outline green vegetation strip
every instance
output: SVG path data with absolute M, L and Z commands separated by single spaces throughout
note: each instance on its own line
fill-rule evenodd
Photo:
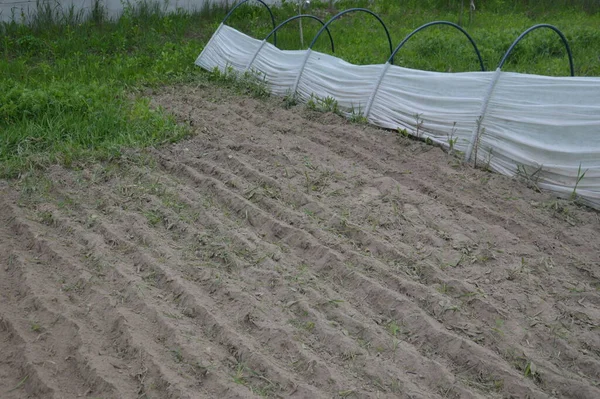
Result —
M 99 3 L 86 15 L 49 6 L 42 7 L 27 27 L 16 22 L 1 24 L 0 32 L 0 177 L 13 177 L 55 163 L 76 167 L 88 162 L 118 157 L 123 148 L 152 146 L 186 137 L 188 131 L 162 110 L 153 107 L 144 93 L 148 88 L 203 81 L 213 78 L 192 64 L 226 13 L 226 7 L 213 7 L 194 12 L 180 12 L 164 15 L 161 5 L 142 3 L 126 8 L 119 21 L 110 21 Z M 563 1 L 541 0 L 532 5 L 527 1 L 476 1 L 477 11 L 469 12 L 468 1 L 452 0 L 394 1 L 386 0 L 372 3 L 367 1 L 341 1 L 334 4 L 313 2 L 302 10 L 326 20 L 339 11 L 352 7 L 367 7 L 379 14 L 388 26 L 395 45 L 416 27 L 434 20 L 447 20 L 459 23 L 472 35 L 481 50 L 487 68 L 493 70 L 512 42 L 523 30 L 537 23 L 552 23 L 565 33 L 573 49 L 577 76 L 600 76 L 600 13 L 597 1 Z M 441 26 L 418 33 L 397 55 L 395 63 L 406 67 L 450 72 L 478 70 L 477 60 L 468 42 L 459 32 Z M 389 54 L 387 40 L 376 20 L 368 15 L 357 14 L 342 18 L 330 25 L 338 56 L 356 64 L 384 63 Z M 568 64 L 562 44 L 551 32 L 539 31 L 520 43 L 503 70 L 550 75 L 568 75 Z M 263 7 L 241 6 L 227 24 L 258 38 L 266 36 L 272 28 L 267 12 Z M 285 49 L 301 49 L 298 25 L 291 23 L 278 32 L 278 47 Z M 278 22 L 298 13 L 297 3 L 285 2 L 273 11 Z M 318 22 L 305 20 L 303 25 L 305 47 L 320 28 Z M 330 53 L 328 37 L 322 36 L 314 49 Z M 228 80 L 217 77 L 214 81 L 231 85 Z

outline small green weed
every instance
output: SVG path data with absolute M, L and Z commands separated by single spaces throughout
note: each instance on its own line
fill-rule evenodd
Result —
M 184 359 L 182 354 L 181 349 L 177 348 L 171 350 L 171 353 L 176 363 L 182 363 Z
M 342 390 L 344 391 L 339 391 L 338 394 L 341 398 L 346 398 L 350 397 L 350 396 L 355 394 L 355 391 L 353 390 Z
M 37 322 L 31 322 L 31 326 L 30 327 L 33 332 L 39 333 L 43 331 L 43 328 L 41 324 Z
M 362 110 L 360 106 L 356 109 L 353 107 L 351 111 L 349 119 L 351 123 L 360 124 L 366 124 L 368 123 L 368 119 L 364 116 L 364 112 Z
M 526 165 L 518 164 L 517 169 L 516 175 L 526 184 L 528 188 L 535 190 L 537 192 L 542 192 L 538 186 L 539 179 L 540 177 L 540 173 L 543 169 L 543 165 L 541 165 L 535 169 L 528 168 Z
M 21 388 L 25 383 L 28 380 L 29 376 L 30 375 L 26 375 L 23 379 L 21 379 L 17 385 L 11 389 L 5 392 L 8 393 L 13 392 Z
M 573 200 L 577 199 L 577 188 L 579 184 L 584 177 L 588 170 L 586 168 L 586 170 L 582 172 L 581 164 L 580 162 L 579 166 L 575 185 L 572 193 L 571 194 L 571 200 Z
M 313 111 L 324 112 L 329 112 L 337 114 L 341 114 L 339 109 L 337 100 L 332 97 L 328 96 L 324 98 L 319 98 L 312 93 L 307 103 L 307 107 Z
M 239 363 L 236 368 L 235 373 L 232 377 L 234 382 L 241 385 L 246 385 L 247 383 L 245 373 L 246 369 L 244 365 L 240 363 Z
M 215 67 L 210 76 L 211 81 L 223 83 L 238 90 L 240 92 L 256 98 L 264 98 L 270 96 L 270 92 L 267 85 L 265 76 L 256 71 L 246 71 L 242 73 L 237 72 L 230 66 L 228 66 L 222 71 Z
M 405 138 L 409 138 L 410 136 L 410 134 L 407 129 L 405 129 L 397 128 L 397 135 L 398 139 Z
M 51 211 L 40 211 L 38 214 L 39 221 L 43 224 L 50 226 L 54 224 L 54 217 Z
M 455 135 L 457 130 L 456 126 L 456 122 L 454 122 L 453 125 L 451 132 L 448 135 L 447 139 L 448 139 L 449 152 L 451 155 L 454 151 L 456 144 L 458 140 L 458 137 L 455 137 Z
M 298 99 L 296 94 L 291 92 L 289 89 L 283 99 L 283 105 L 285 109 L 289 109 L 297 105 L 298 103 Z
M 416 113 L 414 117 L 415 117 L 415 137 L 420 138 L 421 138 L 423 125 L 424 121 L 422 117 L 422 114 L 418 113 Z
M 305 330 L 312 333 L 315 328 L 315 323 L 311 321 L 307 322 L 303 326 Z
M 386 327 L 389 333 L 394 337 L 396 337 L 402 333 L 402 327 L 399 325 L 398 325 L 396 321 L 392 321 L 388 323 Z

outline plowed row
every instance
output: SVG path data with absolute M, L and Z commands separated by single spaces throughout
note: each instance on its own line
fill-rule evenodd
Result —
M 46 174 L 0 185 L 0 397 L 101 398 L 351 397 L 428 398 L 539 397 L 600 398 L 600 220 L 597 213 L 537 192 L 523 183 L 460 164 L 459 159 L 434 147 L 362 125 L 353 125 L 334 115 L 313 113 L 301 107 L 286 111 L 274 100 L 263 101 L 234 96 L 223 89 L 210 86 L 164 89 L 153 100 L 193 127 L 196 135 L 188 141 L 83 170 L 50 169 Z

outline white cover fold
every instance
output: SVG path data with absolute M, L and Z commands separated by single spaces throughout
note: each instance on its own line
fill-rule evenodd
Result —
M 466 152 L 474 139 L 471 160 L 476 156 L 479 164 L 486 163 L 494 171 L 513 177 L 519 167 L 531 172 L 540 167 L 538 186 L 563 196 L 568 196 L 573 192 L 580 166 L 585 175 L 577 187 L 577 195 L 590 206 L 600 209 L 600 77 L 552 77 L 506 72 L 439 73 L 389 66 L 378 87 L 375 97 L 370 99 L 386 65 L 354 65 L 330 55 L 308 50 L 292 51 L 279 50 L 271 44 L 250 37 L 226 25 L 221 25 L 196 61 L 197 65 L 207 70 L 232 68 L 243 73 L 253 58 L 251 70 L 264 76 L 273 94 L 281 96 L 290 93 L 297 82 L 296 95 L 305 102 L 313 95 L 319 98 L 334 97 L 343 112 L 364 112 L 368 102 L 372 101 L 368 114 L 369 123 L 385 128 L 406 129 L 412 134 L 418 134 L 446 146 L 452 136 L 457 139 L 454 149 Z M 499 78 L 491 92 L 489 86 L 497 73 Z M 476 125 L 485 112 L 479 131 Z

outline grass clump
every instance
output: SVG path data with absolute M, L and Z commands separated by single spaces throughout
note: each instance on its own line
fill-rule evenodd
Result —
M 237 90 L 241 93 L 257 98 L 265 98 L 270 96 L 270 91 L 266 81 L 266 77 L 257 71 L 246 71 L 243 73 L 238 73 L 230 65 L 222 71 L 215 67 L 208 79 L 213 81 L 222 83 Z
M 337 100 L 334 98 L 329 96 L 324 98 L 320 98 L 312 93 L 307 103 L 307 107 L 313 111 L 324 112 L 326 113 L 329 112 L 336 114 L 341 115 L 341 112 Z
M 129 99 L 124 91 L 96 81 L 85 83 L 74 83 L 60 80 L 41 84 L 34 88 L 16 82 L 10 89 L 4 81 L 0 84 L 0 122 L 3 132 L 0 142 L 0 176 L 13 176 L 24 170 L 57 162 L 70 167 L 75 160 L 88 158 L 105 159 L 118 156 L 122 147 L 153 145 L 176 140 L 186 135 L 186 130 L 177 125 L 173 119 L 160 110 L 154 110 L 149 105 L 149 100 L 141 97 Z

